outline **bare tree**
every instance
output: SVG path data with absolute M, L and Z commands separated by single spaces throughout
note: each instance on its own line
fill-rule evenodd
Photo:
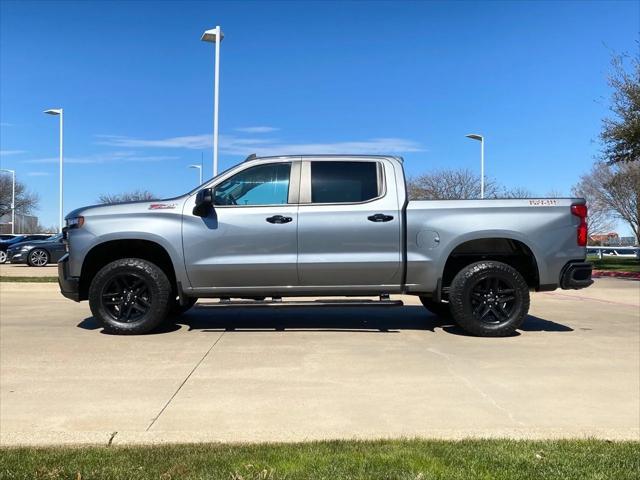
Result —
M 524 187 L 514 187 L 512 188 L 503 188 L 497 198 L 509 198 L 513 199 L 522 198 L 530 198 L 534 197 L 533 193 L 528 189 Z
M 613 90 L 610 109 L 614 117 L 604 119 L 600 138 L 604 145 L 603 153 L 603 160 L 610 164 L 638 161 L 640 157 L 640 57 L 635 56 L 631 58 L 631 73 L 627 72 L 624 67 L 625 57 L 619 55 L 612 58 L 613 72 L 609 78 L 609 84 Z
M 560 190 L 551 188 L 553 189 L 548 190 L 545 195 L 546 198 L 560 198 L 565 197 L 564 192 Z
M 409 178 L 407 184 L 410 200 L 444 200 L 467 199 L 480 199 L 480 176 L 467 169 L 445 169 Z M 502 187 L 494 180 L 490 178 L 485 178 L 485 198 L 527 198 L 533 196 L 529 190 L 521 187 L 509 188 Z
M 36 193 L 29 192 L 26 185 L 16 179 L 15 188 L 15 204 L 16 214 L 29 214 L 38 208 L 39 198 Z M 11 212 L 12 192 L 12 179 L 11 175 L 0 175 L 0 217 Z
M 467 169 L 447 169 L 425 174 L 408 179 L 407 183 L 410 200 L 438 200 L 469 199 L 480 198 L 480 176 Z M 485 179 L 485 198 L 498 198 L 500 189 L 494 180 L 490 179 Z
M 640 239 L 640 163 L 636 162 L 630 163 L 622 163 L 615 165 L 609 165 L 603 162 L 597 162 L 589 173 L 581 177 L 579 183 L 573 187 L 572 194 L 586 198 L 589 211 L 589 218 L 590 230 L 594 233 L 603 233 L 612 229 L 613 223 L 613 218 L 619 218 L 628 224 L 636 237 L 636 241 Z
M 113 204 L 137 201 L 153 200 L 157 198 L 154 194 L 145 190 L 135 190 L 137 191 L 126 192 L 118 194 L 101 194 L 98 198 L 98 202 L 105 204 Z

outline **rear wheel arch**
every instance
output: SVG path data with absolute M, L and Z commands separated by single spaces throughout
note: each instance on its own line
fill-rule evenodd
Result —
M 169 280 L 173 289 L 177 292 L 177 283 L 175 269 L 171 257 L 166 248 L 155 241 L 139 239 L 117 239 L 103 242 L 92 247 L 85 257 L 82 265 L 79 290 L 81 300 L 88 299 L 90 285 L 93 279 L 100 269 L 109 263 L 124 258 L 138 258 L 155 264 L 163 271 Z
M 538 262 L 531 247 L 521 240 L 509 237 L 496 236 L 494 237 L 486 237 L 468 240 L 460 243 L 451 250 L 447 258 L 441 274 L 442 282 L 442 288 L 448 288 L 456 275 L 464 268 L 469 265 L 480 261 L 489 260 L 502 262 L 516 269 L 524 278 L 531 290 L 539 287 L 540 281 Z

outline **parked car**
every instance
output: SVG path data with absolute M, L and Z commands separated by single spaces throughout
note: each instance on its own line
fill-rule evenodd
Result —
M 76 301 L 88 300 L 94 316 L 109 333 L 138 334 L 153 330 L 170 314 L 186 312 L 200 297 L 219 298 L 228 303 L 230 298 L 281 300 L 281 296 L 379 296 L 382 304 L 390 304 L 389 294 L 417 295 L 426 308 L 439 315 L 450 316 L 469 333 L 485 336 L 508 336 L 521 325 L 529 309 L 529 290 L 579 289 L 590 286 L 592 266 L 585 262 L 587 237 L 585 200 L 581 198 L 408 201 L 402 159 L 385 156 L 329 156 L 251 157 L 183 196 L 160 201 L 148 201 L 80 208 L 67 215 L 65 230 L 69 251 L 58 264 L 61 294 Z
M 12 263 L 25 264 L 36 267 L 43 267 L 50 263 L 57 263 L 66 252 L 66 247 L 64 243 L 62 233 L 44 240 L 26 241 L 17 243 L 9 247 L 7 251 L 8 260 Z
M 41 240 L 49 238 L 52 235 L 46 234 L 27 234 L 23 235 L 16 235 L 9 239 L 5 240 L 0 240 L 0 265 L 6 262 L 8 258 L 7 255 L 7 251 L 9 247 L 20 242 L 35 240 Z

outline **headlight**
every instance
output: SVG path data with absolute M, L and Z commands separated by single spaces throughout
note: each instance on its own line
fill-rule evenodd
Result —
M 68 218 L 66 221 L 67 228 L 71 229 L 74 228 L 81 228 L 84 223 L 84 217 L 82 216 L 77 216 L 79 217 Z

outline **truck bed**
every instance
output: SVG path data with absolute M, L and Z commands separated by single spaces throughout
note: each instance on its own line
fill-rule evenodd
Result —
M 438 279 L 443 280 L 438 272 L 443 272 L 447 261 L 452 253 L 466 254 L 464 244 L 471 245 L 474 240 L 477 246 L 484 238 L 503 239 L 509 243 L 526 247 L 535 257 L 539 283 L 543 289 L 557 288 L 562 269 L 570 261 L 582 261 L 585 257 L 585 249 L 576 244 L 576 230 L 581 220 L 571 213 L 571 206 L 585 203 L 584 199 L 570 198 L 540 198 L 533 199 L 440 200 L 426 201 L 409 201 L 406 210 L 406 224 L 407 264 L 406 283 L 408 291 L 432 291 L 438 287 Z M 494 242 L 482 246 L 485 252 L 490 253 L 492 248 L 502 248 Z

